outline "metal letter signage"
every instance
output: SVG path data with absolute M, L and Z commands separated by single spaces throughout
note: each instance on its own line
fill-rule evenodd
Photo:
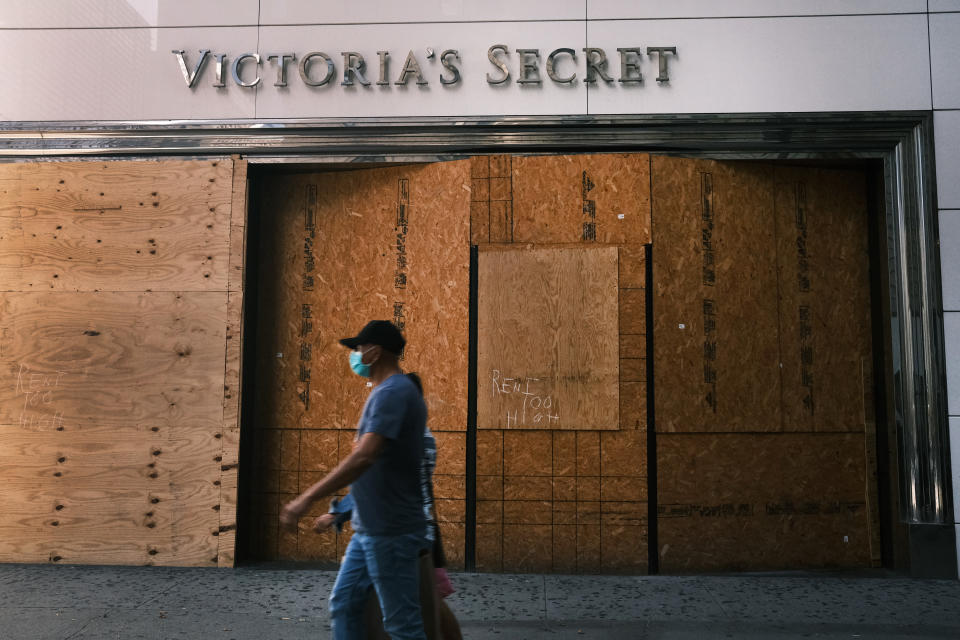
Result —
M 242 80 L 240 72 L 240 66 L 248 59 L 253 59 L 258 67 L 261 62 L 260 55 L 255 53 L 245 53 L 235 59 L 231 68 L 231 74 L 233 79 L 236 84 L 242 87 L 255 87 L 260 83 L 261 79 L 258 74 L 253 81 L 247 82 Z
M 188 71 L 184 56 L 184 50 L 174 50 L 172 51 L 177 57 L 182 74 L 189 89 L 194 87 L 202 69 L 207 56 L 211 52 L 208 50 L 200 50 L 200 56 L 192 72 Z
M 226 53 L 213 53 L 208 49 L 200 49 L 191 68 L 185 50 L 176 48 L 173 52 L 187 89 L 195 89 L 203 76 L 208 58 L 214 58 L 214 76 L 210 85 L 219 89 L 226 89 L 225 68 L 228 63 L 234 85 L 245 88 L 261 88 L 260 67 L 269 64 L 275 66 L 276 76 L 273 87 L 288 88 L 287 64 L 297 62 L 300 80 L 305 86 L 329 91 L 338 66 L 331 56 L 321 51 L 312 51 L 301 56 L 294 52 L 261 54 L 257 52 L 247 52 L 236 56 Z M 511 48 L 505 44 L 494 44 L 487 49 L 486 56 L 491 68 L 485 75 L 486 84 L 493 86 L 508 86 L 515 76 L 517 86 L 543 86 L 541 65 L 551 83 L 570 86 L 576 84 L 581 71 L 586 84 L 598 85 L 598 76 L 607 85 L 613 85 L 615 79 L 611 76 L 610 61 L 605 50 L 598 47 L 584 47 L 580 58 L 574 48 L 557 47 L 548 54 L 544 63 L 539 48 Z M 438 79 L 441 87 L 450 88 L 459 85 L 464 80 L 460 65 L 465 58 L 479 58 L 479 51 L 470 56 L 462 55 L 460 50 L 450 48 L 437 55 L 433 47 L 425 47 L 419 59 L 417 49 L 410 49 L 405 56 L 403 66 L 394 82 L 390 81 L 391 51 L 377 50 L 378 76 L 375 85 L 385 90 L 392 86 L 407 86 L 411 78 L 426 91 L 430 90 L 430 76 Z M 615 81 L 621 86 L 644 86 L 643 65 L 657 63 L 657 84 L 670 83 L 669 56 L 677 57 L 677 46 L 635 47 L 618 47 L 620 75 Z M 357 85 L 373 88 L 366 76 L 367 66 L 363 53 L 343 50 L 340 86 L 353 87 Z
M 501 71 L 503 77 L 497 78 L 493 77 L 488 73 L 486 76 L 487 83 L 493 85 L 498 85 L 508 82 L 510 77 L 510 73 L 506 63 L 500 60 L 497 56 L 498 53 L 509 54 L 509 49 L 506 45 L 498 44 L 491 46 L 488 50 L 488 58 L 491 63 Z

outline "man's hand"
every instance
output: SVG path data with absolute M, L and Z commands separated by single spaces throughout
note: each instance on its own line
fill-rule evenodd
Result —
M 305 514 L 312 503 L 349 485 L 374 463 L 384 448 L 386 439 L 377 433 L 367 433 L 360 438 L 350 455 L 338 464 L 336 468 L 302 494 L 282 508 L 279 516 L 281 526 L 288 531 L 296 531 L 299 518 Z
M 322 515 L 315 519 L 313 527 L 313 530 L 318 533 L 322 533 L 332 527 L 335 521 L 336 517 L 334 514 L 328 513 Z
M 309 507 L 310 501 L 306 500 L 302 495 L 282 507 L 280 514 L 280 524 L 285 530 L 292 531 L 296 531 L 298 522 Z

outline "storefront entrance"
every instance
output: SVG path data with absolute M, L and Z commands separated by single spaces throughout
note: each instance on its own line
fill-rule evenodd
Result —
M 405 329 L 409 342 L 403 366 L 422 375 L 440 455 L 434 485 L 450 565 L 484 571 L 630 573 L 880 566 L 882 488 L 876 474 L 888 458 L 886 420 L 879 420 L 874 333 L 870 238 L 883 224 L 870 193 L 874 170 L 864 163 L 836 166 L 708 160 L 636 153 L 564 155 L 483 155 L 451 161 L 366 168 L 338 165 L 252 172 L 248 254 L 245 381 L 241 471 L 240 561 L 306 561 L 334 566 L 350 534 L 313 534 L 308 516 L 294 535 L 277 529 L 277 508 L 327 472 L 349 452 L 366 387 L 349 369 L 339 339 L 373 318 L 391 319 Z

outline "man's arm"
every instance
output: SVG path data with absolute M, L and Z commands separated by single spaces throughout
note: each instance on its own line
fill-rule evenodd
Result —
M 360 439 L 357 445 L 348 457 L 343 460 L 336 468 L 292 501 L 283 507 L 280 516 L 281 525 L 289 529 L 295 529 L 299 518 L 305 513 L 313 502 L 346 487 L 358 478 L 376 461 L 385 446 L 386 438 L 376 433 L 366 433 Z

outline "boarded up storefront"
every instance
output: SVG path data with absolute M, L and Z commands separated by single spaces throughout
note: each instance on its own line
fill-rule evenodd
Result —
M 409 339 L 401 366 L 422 376 L 439 456 L 434 488 L 450 565 L 487 571 L 646 573 L 653 558 L 665 572 L 876 566 L 879 552 L 866 186 L 864 171 L 621 154 L 491 155 L 427 164 L 260 174 L 250 184 L 259 226 L 247 231 L 247 169 L 243 160 L 34 163 L 0 166 L 0 374 L 0 478 L 10 489 L 0 503 L 0 560 L 229 566 L 234 562 L 238 473 L 243 475 L 243 559 L 336 564 L 351 533 L 315 535 L 309 525 L 328 505 L 318 502 L 293 533 L 278 528 L 278 508 L 328 472 L 349 453 L 367 386 L 349 368 L 339 340 L 374 318 L 392 319 Z M 257 328 L 246 339 L 256 392 L 244 399 L 243 466 L 238 470 L 242 318 Z M 244 286 L 257 289 L 257 304 L 244 315 Z M 257 277 L 243 283 L 246 246 Z
M 306 517 L 297 536 L 277 532 L 277 506 L 316 480 L 349 451 L 365 388 L 348 370 L 337 340 L 373 317 L 394 318 L 411 339 L 403 366 L 423 374 L 441 454 L 436 486 L 448 553 L 459 567 L 464 561 L 466 509 L 475 508 L 475 567 L 486 571 L 645 572 L 648 567 L 647 309 L 652 304 L 656 400 L 659 560 L 664 571 L 871 565 L 878 555 L 872 430 L 871 361 L 865 185 L 859 173 L 630 154 L 489 157 L 423 166 L 274 177 L 264 194 L 275 231 L 265 236 L 263 273 L 273 291 L 261 306 L 261 332 L 276 337 L 259 346 L 258 370 L 277 380 L 257 414 L 262 557 L 335 562 L 347 538 L 312 534 Z M 477 246 L 477 327 L 475 476 L 466 476 L 469 245 Z M 653 244 L 653 288 L 648 297 L 646 253 Z M 475 485 L 475 504 L 465 503 L 468 484 Z
M 0 164 L 3 195 L 0 211 L 0 480 L 0 561 L 219 566 L 232 566 L 234 559 L 239 422 L 240 334 L 246 175 L 245 161 L 224 158 L 207 161 L 133 161 Z
M 657 157 L 653 160 L 655 356 L 659 534 L 661 567 L 666 571 L 770 569 L 788 567 L 869 566 L 880 561 L 868 267 L 866 192 L 863 173 Z
M 284 533 L 278 529 L 278 507 L 318 480 L 351 451 L 356 424 L 368 389 L 364 380 L 351 373 L 339 338 L 353 335 L 371 318 L 391 319 L 404 329 L 408 342 L 401 365 L 407 370 L 421 373 L 430 412 L 428 425 L 437 439 L 439 453 L 435 491 L 451 564 L 462 566 L 464 545 L 469 267 L 469 165 L 469 160 L 429 165 L 287 176 L 273 180 L 261 193 L 260 206 L 268 212 L 269 224 L 261 239 L 261 283 L 257 375 L 260 390 L 251 436 L 256 450 L 252 501 L 254 553 L 261 558 L 336 563 L 350 535 L 318 535 L 310 531 L 313 519 L 327 510 L 327 502 L 316 502 L 295 533 Z

